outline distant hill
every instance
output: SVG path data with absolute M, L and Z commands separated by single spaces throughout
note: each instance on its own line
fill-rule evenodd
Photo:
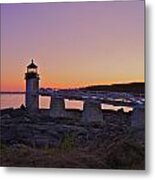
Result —
M 98 91 L 105 91 L 120 92 L 125 92 L 136 93 L 140 93 L 144 94 L 145 92 L 145 83 L 139 82 L 141 83 L 137 82 L 136 83 L 134 82 L 132 83 L 125 84 L 121 84 L 105 85 L 98 85 L 90 86 L 82 88 L 80 89 L 83 90 Z

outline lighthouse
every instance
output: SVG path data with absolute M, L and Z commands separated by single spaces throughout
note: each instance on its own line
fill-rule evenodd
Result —
M 39 108 L 39 96 L 38 92 L 39 88 L 39 78 L 40 80 L 38 72 L 37 68 L 39 67 L 35 64 L 34 63 L 33 59 L 32 59 L 30 64 L 27 67 L 27 72 L 25 74 L 26 86 L 25 103 L 27 110 L 34 112 L 38 110 Z

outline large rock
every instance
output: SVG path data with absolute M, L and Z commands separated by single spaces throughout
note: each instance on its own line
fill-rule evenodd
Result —
M 50 116 L 50 117 L 54 118 L 61 117 L 65 117 L 66 114 L 65 109 L 65 103 L 63 98 L 59 97 L 52 96 L 51 99 L 50 110 L 50 114 L 49 112 Z
M 59 146 L 66 135 L 68 135 L 69 141 L 74 139 L 75 146 L 80 147 L 85 147 L 94 143 L 99 144 L 99 142 L 107 140 L 110 141 L 110 137 L 115 137 L 120 134 L 126 133 L 126 127 L 124 128 L 126 120 L 123 125 L 119 125 L 117 119 L 120 117 L 125 117 L 120 114 L 116 112 L 114 113 L 119 114 L 109 118 L 115 119 L 113 121 L 109 121 L 109 123 L 104 123 L 102 114 L 102 110 L 100 108 L 99 104 L 93 104 L 92 102 L 87 104 L 88 105 L 83 113 L 83 122 L 79 121 L 73 121 L 69 125 L 67 122 L 67 118 L 60 118 L 61 120 L 59 122 L 59 118 L 55 118 L 45 117 L 39 114 L 31 114 L 31 113 L 24 115 L 16 117 L 7 116 L 2 118 L 0 130 L 1 134 L 1 139 L 2 143 L 10 145 L 15 143 L 22 143 L 27 145 L 40 147 L 49 146 Z M 122 122 L 124 118 L 120 120 Z M 106 116 L 106 114 L 103 115 Z
M 83 114 L 82 112 L 82 117 L 81 121 L 85 123 L 90 122 L 103 122 L 103 114 L 101 108 L 101 104 L 97 102 L 89 100 L 86 100 L 84 103 Z
M 145 127 L 145 109 L 140 107 L 139 108 L 135 108 L 132 113 L 131 116 L 131 127 L 135 128 L 139 128 L 140 129 Z

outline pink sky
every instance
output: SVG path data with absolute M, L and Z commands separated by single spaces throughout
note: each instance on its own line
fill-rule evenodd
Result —
M 123 83 L 137 81 L 144 82 L 144 1 L 136 1 L 101 2 L 61 3 L 24 4 L 5 4 L 1 5 L 1 90 L 25 90 L 24 74 L 28 65 L 32 57 L 39 66 L 42 87 L 59 87 L 64 88 L 84 86 L 98 84 L 102 84 Z

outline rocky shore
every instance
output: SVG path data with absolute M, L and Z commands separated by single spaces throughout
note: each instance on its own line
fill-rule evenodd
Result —
M 144 127 L 134 128 L 131 125 L 131 119 L 133 112 L 126 113 L 121 110 L 117 111 L 107 110 L 103 110 L 103 122 L 99 122 L 95 121 L 86 123 L 80 121 L 82 112 L 70 110 L 73 118 L 61 118 L 63 117 L 51 118 L 45 111 L 47 110 L 42 110 L 38 113 L 29 113 L 24 109 L 6 109 L 1 111 L 1 126 L 0 130 L 1 136 L 1 148 L 2 152 L 1 154 L 2 158 L 1 166 L 19 166 L 52 167 L 98 168 L 130 169 L 145 169 L 144 157 L 145 153 L 144 149 L 145 145 L 144 138 L 145 133 L 144 131 Z M 37 155 L 37 160 L 32 155 L 32 158 L 35 164 L 26 160 L 34 151 Z M 17 157 L 24 151 L 28 156 Z M 17 159 L 15 160 L 14 154 Z

